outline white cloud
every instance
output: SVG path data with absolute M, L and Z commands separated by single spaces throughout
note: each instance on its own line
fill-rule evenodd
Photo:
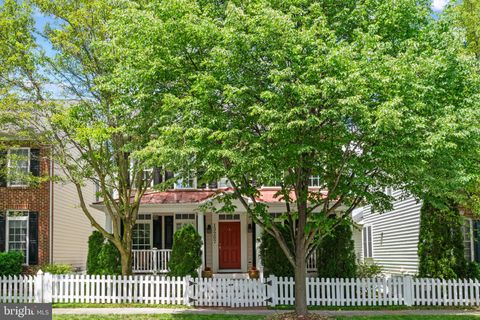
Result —
M 433 0 L 432 4 L 432 8 L 433 10 L 439 12 L 437 11 L 442 11 L 445 7 L 448 4 L 449 0 Z

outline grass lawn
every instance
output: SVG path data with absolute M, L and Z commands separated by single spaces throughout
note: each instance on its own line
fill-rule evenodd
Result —
M 133 303 L 54 303 L 52 308 L 157 308 L 180 309 L 187 309 L 192 307 L 184 305 L 160 304 L 155 304 Z
M 236 320 L 264 320 L 267 318 L 263 316 L 224 315 L 209 315 L 187 314 L 177 314 L 173 315 L 110 315 L 106 316 L 94 315 L 57 315 L 52 318 L 56 320 L 125 320 L 145 320 L 149 319 L 156 320 Z M 463 320 L 472 319 L 478 320 L 480 317 L 470 316 L 399 316 L 389 315 L 387 316 L 375 316 L 353 317 L 337 317 L 334 319 L 345 320 L 413 320 L 448 320 L 459 319 Z

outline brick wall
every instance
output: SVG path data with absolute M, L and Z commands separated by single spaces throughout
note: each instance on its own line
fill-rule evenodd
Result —
M 0 213 L 9 210 L 25 210 L 38 212 L 39 223 L 38 226 L 38 243 L 39 247 L 38 256 L 38 260 L 39 264 L 44 264 L 49 262 L 49 208 L 50 193 L 49 188 L 49 182 L 45 182 L 36 187 L 0 187 Z M 49 176 L 49 161 L 47 156 L 48 149 L 42 147 L 40 150 L 40 176 Z

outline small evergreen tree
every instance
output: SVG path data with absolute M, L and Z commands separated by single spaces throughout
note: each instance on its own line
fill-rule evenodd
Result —
M 356 276 L 356 260 L 354 248 L 354 242 L 352 238 L 352 230 L 350 224 L 344 223 L 339 225 L 328 235 L 323 238 L 320 243 L 317 250 L 317 268 L 319 277 L 340 278 L 351 278 Z
M 294 271 L 293 266 L 289 262 L 284 252 L 281 248 L 277 240 L 273 236 L 266 232 L 263 232 L 261 237 L 260 254 L 265 276 L 274 275 L 278 277 L 290 277 L 294 275 Z M 289 239 L 288 232 L 288 228 L 280 225 L 279 227 L 280 231 L 284 234 L 285 239 Z M 290 240 L 289 245 L 293 242 Z
M 98 261 L 99 259 L 99 268 L 97 274 L 104 275 L 119 275 L 122 273 L 121 266 L 121 261 L 120 254 L 117 248 L 109 241 L 105 239 L 99 254 Z
M 193 277 L 198 277 L 197 269 L 201 266 L 202 260 L 202 242 L 201 237 L 191 224 L 187 224 L 175 232 L 171 256 L 168 266 L 170 270 L 169 275 L 172 276 L 178 276 L 183 277 L 189 275 Z
M 93 231 L 88 240 L 88 244 L 87 267 L 87 274 L 99 274 L 99 255 L 102 248 L 104 242 L 104 238 L 102 234 L 98 231 Z
M 467 271 L 467 263 L 464 254 L 464 248 L 462 228 L 463 220 L 459 212 L 458 208 L 454 203 L 431 199 L 424 199 L 421 211 L 420 231 L 418 248 L 419 260 L 419 277 L 426 277 L 450 279 L 466 276 Z

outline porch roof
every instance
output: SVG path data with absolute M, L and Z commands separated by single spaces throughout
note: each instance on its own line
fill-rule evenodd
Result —
M 192 204 L 201 203 L 213 199 L 221 194 L 233 192 L 233 188 L 224 188 L 222 189 L 209 190 L 197 189 L 175 189 L 163 191 L 153 191 L 145 193 L 140 200 L 140 204 L 146 205 L 165 204 Z M 282 196 L 277 194 L 280 188 L 270 187 L 258 189 L 259 193 L 256 199 L 259 202 L 275 204 L 273 203 L 283 203 L 284 201 Z M 103 201 L 93 203 L 94 206 L 102 205 Z M 296 195 L 292 192 L 290 196 L 294 200 Z M 319 192 L 318 188 L 311 188 L 315 192 Z M 319 193 L 324 197 L 324 191 Z

